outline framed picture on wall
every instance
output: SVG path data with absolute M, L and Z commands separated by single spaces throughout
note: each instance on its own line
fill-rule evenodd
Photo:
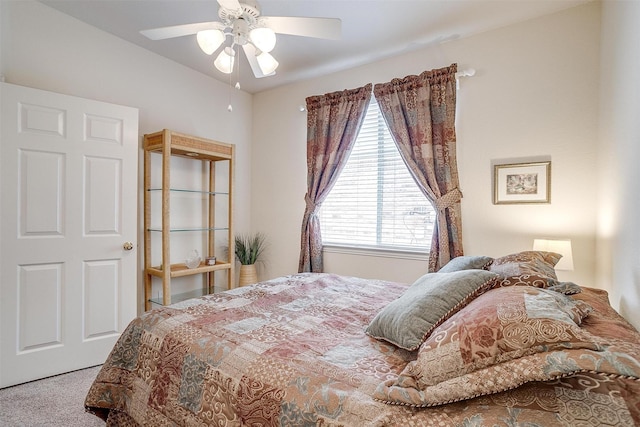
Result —
M 494 193 L 493 204 L 550 203 L 551 173 L 551 161 L 546 162 L 526 163 L 494 165 Z

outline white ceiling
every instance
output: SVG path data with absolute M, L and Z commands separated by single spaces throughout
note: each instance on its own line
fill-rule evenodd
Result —
M 430 44 L 462 37 L 551 13 L 586 2 L 591 0 L 260 0 L 263 16 L 302 16 L 340 18 L 342 22 L 342 36 L 339 41 L 282 35 L 278 35 L 277 44 L 272 54 L 280 63 L 276 76 L 255 79 L 244 56 L 240 62 L 240 82 L 243 90 L 254 93 L 285 84 L 365 64 L 420 48 Z M 198 48 L 194 35 L 165 40 L 152 41 L 141 35 L 140 30 L 166 26 L 219 20 L 217 0 L 39 0 L 45 4 L 95 27 L 224 82 L 229 82 L 229 75 L 222 74 L 213 67 L 213 57 L 206 55 Z

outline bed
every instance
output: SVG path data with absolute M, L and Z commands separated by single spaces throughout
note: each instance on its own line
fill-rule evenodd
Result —
M 426 274 L 411 285 L 321 273 L 295 274 L 149 311 L 131 322 L 118 341 L 88 392 L 84 408 L 114 426 L 468 426 L 492 425 L 517 426 L 640 425 L 640 334 L 610 307 L 606 292 L 558 281 L 553 270 L 558 254 L 528 251 L 496 259 L 485 257 L 458 257 L 437 273 Z

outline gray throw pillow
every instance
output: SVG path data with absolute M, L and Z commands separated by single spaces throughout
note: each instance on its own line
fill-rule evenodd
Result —
M 493 260 L 493 258 L 488 256 L 459 256 L 452 259 L 437 272 L 439 273 L 452 272 L 471 269 L 485 269 Z
M 368 326 L 365 331 L 371 337 L 389 342 L 399 347 L 410 351 L 417 349 L 433 330 L 443 322 L 479 295 L 490 289 L 498 275 L 485 270 L 474 269 L 448 273 L 429 273 L 421 277 L 415 282 L 398 298 L 390 303 L 377 314 Z

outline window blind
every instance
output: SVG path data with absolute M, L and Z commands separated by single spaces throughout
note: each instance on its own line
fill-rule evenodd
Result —
M 435 212 L 430 203 L 418 188 L 401 158 L 379 109 L 377 102 L 372 98 L 363 124 L 346 165 L 320 210 L 320 219 L 323 244 L 375 249 L 429 251 L 435 216 Z

